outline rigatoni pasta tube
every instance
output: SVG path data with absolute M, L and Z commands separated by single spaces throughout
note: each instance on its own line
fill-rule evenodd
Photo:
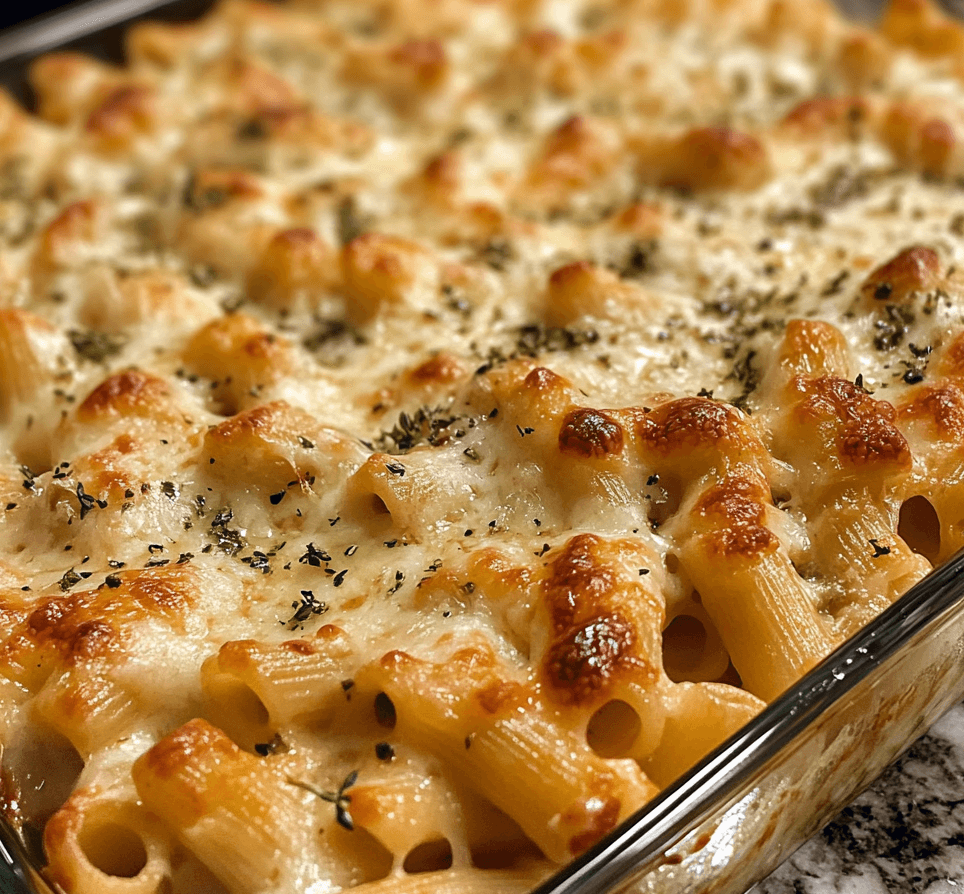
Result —
M 451 848 L 452 864 L 456 868 L 469 866 L 471 861 L 462 823 L 462 809 L 453 787 L 441 776 L 426 777 L 424 773 L 399 771 L 384 779 L 353 787 L 351 791 L 351 814 L 353 823 L 375 837 L 394 857 L 394 869 L 400 871 L 406 857 L 420 844 L 445 839 Z
M 160 824 L 137 805 L 135 792 L 124 789 L 104 790 L 92 787 L 77 790 L 47 823 L 44 833 L 44 847 L 48 860 L 47 875 L 57 886 L 74 894 L 155 894 L 170 873 L 171 865 L 167 838 Z
M 850 635 L 882 611 L 931 570 L 930 561 L 913 552 L 897 534 L 895 519 L 878 505 L 871 495 L 861 488 L 848 490 L 838 494 L 818 513 L 814 514 L 813 531 L 814 560 L 820 572 L 843 582 L 843 592 L 832 607 L 834 615 L 845 634 Z
M 761 482 L 749 477 L 732 476 L 704 491 L 689 513 L 693 534 L 682 541 L 679 558 L 722 638 L 746 689 L 764 700 L 773 699 L 831 651 L 836 641 L 826 621 L 818 614 L 810 594 L 776 535 L 765 525 L 767 494 Z
M 222 882 L 232 893 L 243 894 L 252 890 L 296 890 L 307 881 L 301 874 L 307 858 L 313 873 L 324 873 L 329 869 L 310 848 L 309 837 L 315 831 L 313 825 L 305 822 L 305 811 L 296 789 L 267 767 L 267 762 L 240 750 L 224 733 L 199 718 L 180 727 L 139 758 L 131 773 L 141 799 Z
M 296 718 L 324 719 L 345 697 L 339 682 L 350 676 L 349 660 L 354 653 L 343 630 L 326 624 L 310 639 L 295 639 L 276 644 L 245 640 L 227 643 L 202 665 L 201 678 L 206 700 L 215 722 L 236 735 L 235 740 L 245 739 L 248 745 L 271 737 L 272 727 L 289 723 Z
M 86 758 L 102 747 L 112 744 L 126 731 L 135 728 L 140 718 L 140 707 L 132 695 L 110 678 L 110 665 L 97 669 L 80 666 L 68 669 L 63 674 L 49 678 L 33 702 L 33 709 L 51 727 L 69 739 L 79 753 Z
M 687 683 L 673 686 L 667 699 L 667 715 L 663 737 L 657 749 L 642 762 L 643 768 L 656 784 L 662 787 L 668 785 L 765 708 L 765 703 L 742 689 L 722 683 Z
M 587 848 L 657 791 L 632 761 L 607 761 L 597 756 L 540 705 L 532 688 L 497 676 L 494 655 L 486 649 L 466 649 L 444 664 L 430 664 L 400 652 L 391 652 L 356 676 L 357 683 L 385 692 L 395 707 L 398 734 L 408 737 L 444 761 L 458 777 L 514 819 L 547 856 L 560 863 Z
M 541 597 L 534 620 L 531 656 L 538 663 L 543 694 L 548 702 L 566 711 L 568 717 L 583 717 L 583 731 L 591 714 L 610 698 L 622 699 L 633 708 L 641 721 L 634 748 L 644 755 L 656 745 L 662 732 L 665 710 L 662 697 L 669 681 L 662 669 L 662 628 L 664 616 L 664 597 L 660 588 L 662 572 L 655 550 L 640 538 L 606 538 L 588 534 L 577 534 L 551 555 L 540 590 Z

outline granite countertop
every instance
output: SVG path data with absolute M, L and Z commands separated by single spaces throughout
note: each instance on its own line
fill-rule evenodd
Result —
M 920 739 L 865 792 L 787 860 L 778 870 L 752 889 L 752 894 L 926 894 L 964 894 L 964 703 L 953 708 Z

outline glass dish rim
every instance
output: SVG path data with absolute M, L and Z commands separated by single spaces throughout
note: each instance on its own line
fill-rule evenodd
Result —
M 753 719 L 590 849 L 535 888 L 530 894 L 598 894 L 615 889 L 658 859 L 741 790 L 743 785 L 861 682 L 901 651 L 913 638 L 942 621 L 964 598 L 964 552 L 963 548 L 835 650 Z M 199 8 L 197 0 L 86 0 L 0 31 L 0 87 L 34 57 L 94 37 L 114 27 L 127 25 L 150 14 L 182 7 Z M 22 845 L 14 827 L 0 815 L 0 862 L 6 865 L 18 890 L 10 894 L 48 894 L 52 890 Z M 32 882 L 39 876 L 45 892 Z
M 92 36 L 113 26 L 127 24 L 137 18 L 176 4 L 180 0 L 85 0 L 60 9 L 39 15 L 19 24 L 0 30 L 0 65 L 5 67 L 62 47 L 74 41 Z
M 940 623 L 964 600 L 964 548 L 931 572 L 766 707 L 765 709 L 608 835 L 535 889 L 530 894 L 597 894 L 614 889 L 657 859 L 741 791 L 741 787 L 859 684 L 892 659 L 917 636 Z

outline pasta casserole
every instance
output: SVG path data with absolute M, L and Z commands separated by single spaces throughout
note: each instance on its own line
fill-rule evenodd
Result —
M 125 67 L 66 51 L 33 61 L 34 110 L 0 96 L 0 721 L 2 808 L 64 894 L 525 892 L 600 840 L 964 543 L 964 29 L 925 0 L 893 0 L 878 26 L 854 24 L 820 0 L 226 0 L 192 24 L 139 23 L 128 31 Z

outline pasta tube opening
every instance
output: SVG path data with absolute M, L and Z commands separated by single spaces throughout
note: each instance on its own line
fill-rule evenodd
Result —
M 257 743 L 270 741 L 276 730 L 272 729 L 269 711 L 260 697 L 248 684 L 229 674 L 202 671 L 207 713 L 215 724 L 225 732 L 232 741 L 246 751 L 253 752 Z
M 388 729 L 393 729 L 396 725 L 397 719 L 396 708 L 391 698 L 384 692 L 379 692 L 374 699 L 373 707 L 375 718 L 379 726 Z
M 403 862 L 404 871 L 411 874 L 440 871 L 452 868 L 453 858 L 453 851 L 450 843 L 446 838 L 424 842 L 414 847 L 406 856 Z
M 642 729 L 642 722 L 636 710 L 626 702 L 619 699 L 614 699 L 607 702 L 594 712 L 588 723 L 586 737 L 587 743 L 598 756 L 605 758 L 623 758 L 629 755 Z
M 135 877 L 147 866 L 148 856 L 146 847 L 140 836 L 130 828 L 111 820 L 104 821 L 100 818 L 92 817 L 85 822 L 78 836 L 78 842 L 84 855 L 91 865 L 108 876 L 131 879 Z
M 57 887 L 75 894 L 154 894 L 171 871 L 171 860 L 168 841 L 154 821 L 136 805 L 132 792 L 89 788 L 76 791 L 46 826 L 43 842 L 48 858 L 48 874 Z
M 941 551 L 941 521 L 935 508 L 924 495 L 915 495 L 904 501 L 900 508 L 897 534 L 913 552 L 923 555 L 929 562 L 936 565 Z
M 664 671 L 673 682 L 701 682 L 719 680 L 726 672 L 729 662 L 729 655 L 715 626 L 707 613 L 699 603 L 694 601 L 672 619 L 664 630 L 662 648 Z

